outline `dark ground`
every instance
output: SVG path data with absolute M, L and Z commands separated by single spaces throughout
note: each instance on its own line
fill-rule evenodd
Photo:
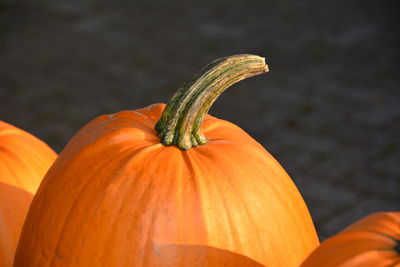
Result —
M 59 0 L 31 1 L 3 0 L 0 4 L 0 118 L 34 134 L 48 143 L 59 152 L 76 131 L 96 116 L 125 109 L 134 109 L 158 102 L 165 102 L 180 85 L 202 66 L 219 57 L 240 53 L 251 53 L 266 56 L 271 72 L 238 84 L 222 95 L 210 113 L 239 125 L 269 150 L 287 170 L 301 191 L 310 209 L 321 239 L 333 234 L 355 220 L 372 212 L 400 209 L 400 52 L 400 38 L 395 1 L 315 1 L 264 1 L 129 1 Z

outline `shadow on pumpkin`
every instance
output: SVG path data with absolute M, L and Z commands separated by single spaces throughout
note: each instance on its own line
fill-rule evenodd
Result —
M 33 197 L 33 194 L 17 187 L 7 184 L 3 182 L 0 182 L 0 215 L 4 218 L 8 218 L 12 219 L 18 214 L 26 214 Z
M 18 240 L 23 224 L 26 215 L 33 196 L 32 194 L 24 190 L 8 184 L 0 182 L 0 266 L 12 266 L 13 257 L 17 244 Z
M 213 266 L 236 267 L 240 266 L 257 267 L 265 266 L 246 256 L 225 250 L 209 246 L 193 245 L 160 245 L 155 252 L 157 254 L 155 258 L 158 260 L 155 266 L 189 266 L 193 267 L 200 266 Z

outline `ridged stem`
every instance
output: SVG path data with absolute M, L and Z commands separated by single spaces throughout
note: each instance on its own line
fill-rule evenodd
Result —
M 244 79 L 267 72 L 269 67 L 265 64 L 265 59 L 255 55 L 241 54 L 218 59 L 203 68 L 181 87 L 173 96 L 166 106 L 155 128 L 163 145 L 175 145 L 184 151 L 196 146 L 205 144 L 208 140 L 202 132 L 201 127 L 205 116 L 214 102 L 222 92 L 232 85 Z

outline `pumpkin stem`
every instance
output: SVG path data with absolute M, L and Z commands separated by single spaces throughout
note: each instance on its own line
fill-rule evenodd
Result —
M 203 134 L 201 128 L 204 118 L 211 106 L 221 93 L 234 84 L 244 79 L 267 72 L 269 67 L 265 64 L 265 59 L 256 55 L 244 54 L 217 59 L 203 68 L 181 87 L 178 90 L 169 101 L 155 127 L 162 144 L 165 145 L 175 145 L 183 150 L 187 150 L 193 147 L 207 143 L 208 139 Z

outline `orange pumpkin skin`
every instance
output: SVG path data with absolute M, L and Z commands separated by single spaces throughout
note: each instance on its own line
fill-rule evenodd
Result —
M 383 266 L 400 266 L 400 212 L 382 212 L 369 215 L 353 224 L 340 233 L 324 241 L 305 261 L 301 266 L 303 267 L 322 266 L 332 267 L 343 266 L 359 266 L 361 267 L 374 266 L 378 267 Z
M 8 266 L 12 266 L 14 256 L 23 223 L 33 196 L 46 172 L 57 156 L 53 150 L 40 140 L 28 133 L 16 127 L 2 121 L 0 121 L 0 266 L 4 267 Z
M 207 144 L 184 151 L 174 146 L 162 146 L 154 128 L 165 105 L 156 104 L 146 108 L 132 111 L 124 111 L 111 115 L 103 115 L 88 124 L 72 138 L 44 179 L 31 205 L 16 254 L 15 266 L 175 266 L 298 266 L 319 243 L 309 212 L 299 192 L 283 168 L 264 148 L 237 126 L 226 121 L 207 115 L 203 125 L 203 132 L 210 140 Z

